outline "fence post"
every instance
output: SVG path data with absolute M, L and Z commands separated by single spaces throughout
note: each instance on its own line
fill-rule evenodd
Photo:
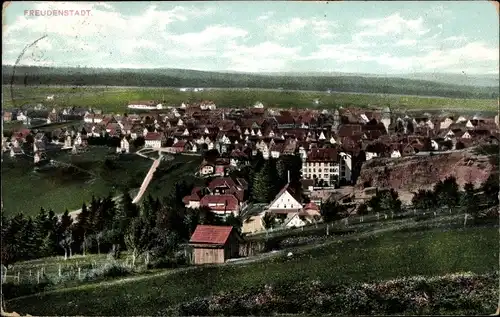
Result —
M 39 285 L 40 281 L 40 272 L 41 271 L 37 270 L 37 282 Z
M 465 213 L 464 218 L 464 227 L 465 227 L 467 223 L 468 215 L 469 214 Z
M 376 214 L 377 222 L 379 219 L 379 212 L 377 212 Z
M 29 276 L 31 281 L 32 274 L 32 271 L 30 268 L 29 272 Z
M 20 271 L 18 271 L 17 277 L 18 285 L 20 282 Z
M 59 262 L 58 271 L 58 275 L 60 278 L 62 274 L 61 273 L 61 265 Z
M 326 235 L 329 236 L 330 235 L 329 226 L 330 226 L 327 222 L 326 227 Z
M 81 269 L 82 268 L 78 267 L 78 279 L 81 279 Z

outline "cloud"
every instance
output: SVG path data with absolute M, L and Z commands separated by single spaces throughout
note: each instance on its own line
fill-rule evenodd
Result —
M 421 17 L 417 19 L 406 19 L 401 17 L 400 13 L 397 12 L 393 14 L 380 19 L 362 19 L 357 22 L 357 26 L 363 28 L 363 30 L 357 33 L 352 37 L 357 41 L 363 41 L 367 38 L 390 36 L 409 36 L 418 37 L 428 33 L 431 30 L 425 27 L 423 18 Z
M 248 32 L 245 30 L 240 28 L 223 26 L 221 25 L 214 25 L 206 28 L 200 32 L 194 32 L 168 36 L 167 38 L 173 41 L 178 44 L 181 44 L 187 46 L 204 46 L 210 43 L 213 43 L 221 40 L 228 41 L 247 36 Z
M 298 58 L 301 47 L 291 47 L 283 46 L 279 44 L 271 42 L 265 42 L 252 46 L 234 44 L 228 47 L 228 50 L 221 56 L 230 60 L 228 70 L 239 71 L 255 72 L 258 71 L 276 71 L 284 69 L 288 62 L 292 61 Z
M 268 24 L 267 29 L 267 33 L 272 36 L 276 37 L 279 39 L 283 39 L 295 34 L 301 31 L 308 30 L 312 32 L 311 35 L 323 39 L 335 37 L 333 31 L 337 26 L 336 22 L 314 18 L 303 18 L 295 17 L 289 19 L 285 22 L 273 22 Z
M 391 53 L 392 49 L 381 53 L 378 53 L 358 47 L 355 43 L 343 44 L 320 45 L 318 50 L 307 56 L 301 57 L 301 59 L 306 61 L 317 60 L 326 63 L 333 61 L 339 65 L 362 63 L 374 63 L 389 71 L 406 72 L 426 71 L 449 72 L 455 73 L 467 70 L 471 73 L 487 73 L 492 72 L 492 65 L 496 65 L 496 69 L 498 69 L 499 57 L 497 48 L 490 47 L 481 42 L 473 42 L 460 46 L 433 50 L 431 46 L 409 55 L 397 56 Z M 402 40 L 401 43 L 395 43 L 395 46 L 414 44 L 420 47 L 420 44 Z

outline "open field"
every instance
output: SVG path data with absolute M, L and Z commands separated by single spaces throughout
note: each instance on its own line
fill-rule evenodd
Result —
M 304 108 L 310 107 L 332 108 L 342 106 L 356 106 L 360 107 L 373 106 L 389 106 L 402 109 L 417 109 L 421 110 L 446 109 L 486 111 L 497 111 L 497 99 L 459 99 L 436 97 L 425 97 L 382 94 L 337 93 L 294 91 L 285 91 L 250 89 L 215 89 L 198 92 L 182 92 L 177 89 L 169 88 L 110 87 L 29 87 L 15 86 L 13 90 L 14 100 L 10 96 L 10 87 L 4 86 L 3 88 L 6 93 L 3 106 L 6 109 L 34 103 L 42 102 L 50 108 L 54 107 L 58 108 L 70 106 L 91 107 L 114 113 L 123 113 L 127 111 L 127 102 L 134 100 L 155 100 L 162 101 L 164 105 L 177 105 L 181 102 L 203 100 L 212 100 L 220 107 L 244 107 L 253 105 L 257 101 L 262 101 L 266 106 L 287 108 L 292 107 Z M 53 102 L 45 100 L 47 95 L 55 95 Z M 321 100 L 319 105 L 312 104 L 315 99 Z
M 170 193 L 174 190 L 176 182 L 185 181 L 188 183 L 192 182 L 196 184 L 203 181 L 195 177 L 195 173 L 199 167 L 202 160 L 200 156 L 180 155 L 176 155 L 172 161 L 163 162 L 156 171 L 143 197 L 150 195 L 155 198 L 159 198 L 161 199 Z
M 60 151 L 48 154 L 49 158 L 69 165 L 41 169 L 36 172 L 31 157 L 17 157 L 13 159 L 5 155 L 2 167 L 2 182 L 4 210 L 7 216 L 22 212 L 27 215 L 36 215 L 42 206 L 46 209 L 52 208 L 55 213 L 62 213 L 66 208 L 70 211 L 81 207 L 83 202 L 90 202 L 92 195 L 100 197 L 111 192 L 116 192 L 124 187 L 132 188 L 139 187 L 150 165 L 150 160 L 132 154 L 119 156 L 112 153 L 112 149 L 105 147 L 90 147 L 89 151 L 72 156 L 69 152 Z
M 367 282 L 414 275 L 424 275 L 431 276 L 468 271 L 476 273 L 493 272 L 498 269 L 498 228 L 469 228 L 467 229 L 388 232 L 335 240 L 322 246 L 310 247 L 302 251 L 297 250 L 291 258 L 280 256 L 253 263 L 180 269 L 141 278 L 134 278 L 83 286 L 11 300 L 7 304 L 10 311 L 23 312 L 40 315 L 60 314 L 65 315 L 151 315 L 158 314 L 170 306 L 189 300 L 197 296 L 207 296 L 226 291 L 244 291 L 256 286 L 297 281 L 319 280 L 326 283 L 331 282 L 345 283 L 354 282 Z

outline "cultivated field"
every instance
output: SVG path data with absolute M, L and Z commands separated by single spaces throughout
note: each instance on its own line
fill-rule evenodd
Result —
M 8 302 L 8 310 L 41 315 L 61 314 L 66 315 L 115 315 L 119 314 L 136 315 L 151 315 L 158 314 L 171 306 L 191 299 L 197 296 L 207 296 L 229 291 L 250 291 L 253 287 L 269 284 L 316 280 L 342 283 L 378 281 L 387 279 L 417 275 L 435 276 L 455 272 L 471 272 L 478 273 L 493 272 L 498 269 L 498 228 L 437 229 L 413 230 L 407 228 L 406 230 L 379 232 L 375 231 L 358 235 L 336 238 L 327 243 L 293 250 L 293 257 L 280 256 L 274 257 L 259 262 L 181 269 L 156 274 L 64 289 L 49 293 L 14 299 Z
M 261 101 L 267 106 L 281 107 L 285 108 L 296 107 L 302 108 L 307 107 L 311 108 L 315 107 L 330 108 L 341 106 L 356 106 L 360 107 L 373 106 L 390 106 L 395 108 L 408 109 L 431 110 L 436 109 L 490 111 L 496 111 L 498 107 L 496 99 L 457 99 L 437 97 L 426 97 L 380 94 L 337 93 L 329 94 L 325 92 L 285 91 L 250 89 L 215 89 L 198 92 L 182 92 L 178 89 L 168 88 L 109 87 L 27 87 L 15 86 L 12 91 L 13 100 L 10 93 L 10 86 L 3 87 L 5 93 L 3 108 L 19 107 L 24 104 L 31 104 L 42 102 L 49 107 L 64 107 L 68 106 L 91 107 L 104 110 L 106 112 L 122 113 L 127 111 L 126 105 L 130 100 L 160 100 L 166 105 L 175 105 L 188 101 L 212 100 L 220 107 L 240 107 L 251 106 L 257 101 Z M 54 95 L 54 100 L 45 100 L 48 95 Z M 319 105 L 312 104 L 315 99 L 321 100 Z
M 119 190 L 125 187 L 131 189 L 139 187 L 152 161 L 133 154 L 121 156 L 112 153 L 112 149 L 105 147 L 90 147 L 88 151 L 73 156 L 69 152 L 61 151 L 47 154 L 49 158 L 59 163 L 56 167 L 49 167 L 35 170 L 31 157 L 17 157 L 13 159 L 4 154 L 4 161 L 2 165 L 2 192 L 5 215 L 12 215 L 20 213 L 27 215 L 36 215 L 42 206 L 47 210 L 52 208 L 55 213 L 63 213 L 67 207 L 69 211 L 81 208 L 83 202 L 90 202 L 92 196 L 101 197 L 113 192 L 117 195 Z

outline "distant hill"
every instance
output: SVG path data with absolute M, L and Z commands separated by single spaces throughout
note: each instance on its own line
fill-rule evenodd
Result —
M 424 73 L 402 74 L 390 74 L 386 75 L 363 73 L 347 73 L 335 72 L 331 73 L 325 72 L 293 72 L 289 73 L 265 73 L 262 75 L 273 76 L 321 76 L 325 77 L 334 76 L 340 77 L 341 76 L 357 76 L 381 78 L 399 78 L 417 80 L 422 80 L 431 81 L 444 84 L 460 85 L 480 87 L 498 87 L 499 85 L 500 78 L 498 74 L 485 74 L 469 75 L 465 73 L 461 74 L 445 73 Z
M 324 91 L 329 89 L 338 92 L 397 94 L 462 98 L 474 98 L 489 99 L 498 97 L 498 85 L 478 87 L 467 85 L 461 85 L 425 80 L 421 78 L 406 78 L 336 74 L 329 75 L 279 74 L 256 74 L 225 72 L 214 72 L 180 69 L 119 69 L 97 68 L 62 68 L 17 66 L 13 77 L 13 66 L 3 65 L 2 70 L 2 81 L 4 85 L 12 83 L 18 85 L 66 85 L 89 86 L 103 85 L 114 86 L 186 87 L 239 88 L 280 88 L 292 90 L 303 90 Z

